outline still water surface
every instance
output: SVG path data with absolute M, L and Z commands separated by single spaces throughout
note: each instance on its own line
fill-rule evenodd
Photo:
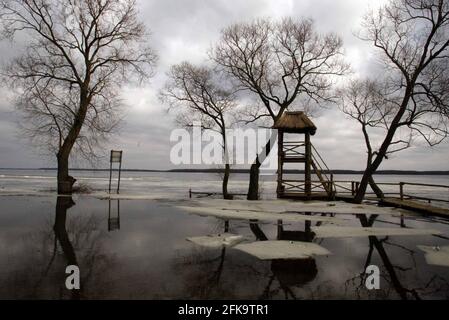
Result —
M 402 236 L 330 239 L 316 239 L 310 229 L 315 223 L 288 223 L 279 228 L 276 224 L 253 221 L 229 221 L 229 232 L 244 235 L 250 241 L 277 240 L 275 239 L 314 241 L 327 249 L 333 254 L 312 259 L 263 261 L 235 249 L 205 249 L 188 242 L 185 238 L 224 232 L 225 221 L 215 218 L 192 215 L 175 208 L 176 202 L 140 200 L 99 200 L 86 195 L 72 198 L 0 196 L 0 299 L 175 299 L 360 299 L 449 299 L 449 268 L 428 265 L 417 245 L 449 246 L 449 222 L 439 218 L 426 218 L 416 215 L 403 217 L 403 226 L 414 228 L 431 228 L 443 231 L 443 237 L 431 236 Z M 365 216 L 342 215 L 351 219 L 350 226 L 399 227 L 402 219 L 399 215 Z M 82 292 L 70 292 L 65 287 L 65 267 L 70 264 L 80 265 Z M 365 288 L 363 271 L 368 264 L 379 265 L 381 272 L 380 290 L 369 291 Z

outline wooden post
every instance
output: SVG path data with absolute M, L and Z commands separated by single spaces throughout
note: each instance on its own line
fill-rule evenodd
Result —
M 284 158 L 283 149 L 283 145 L 284 133 L 281 129 L 278 132 L 278 167 L 277 188 L 277 197 L 280 199 L 283 193 L 283 186 L 282 182 L 283 176 L 283 156 Z
M 278 220 L 277 223 L 277 240 L 281 240 L 283 231 L 283 220 Z
M 305 135 L 305 146 L 306 150 L 305 154 L 306 158 L 305 165 L 305 191 L 307 199 L 311 199 L 311 165 L 312 159 L 311 150 L 310 133 L 307 132 Z
M 119 166 L 118 181 L 117 190 L 117 194 L 119 194 L 120 187 L 121 173 L 122 161 L 122 157 L 121 155 Z
M 401 181 L 399 185 L 400 187 L 400 200 L 403 201 L 404 199 L 404 191 L 403 193 L 404 189 L 403 191 L 404 183 L 402 182 Z
M 192 198 L 192 190 L 190 187 L 189 192 L 189 198 Z
M 353 197 L 355 194 L 355 182 L 353 181 L 351 181 L 351 193 Z
M 120 199 L 117 199 L 117 226 L 120 231 Z
M 110 161 L 110 171 L 109 186 L 109 194 L 111 193 L 111 189 L 112 175 L 112 161 Z
M 111 200 L 109 197 L 108 210 L 108 230 L 110 233 L 111 229 Z
M 332 200 L 335 200 L 336 192 L 336 188 L 334 191 L 334 176 L 332 172 L 330 175 L 330 182 L 328 188 L 329 188 Z
M 109 187 L 109 193 L 111 193 L 112 175 L 113 167 L 113 163 L 119 163 L 118 183 L 117 188 L 117 194 L 119 194 L 120 186 L 121 175 L 122 159 L 123 151 L 117 151 L 111 150 L 110 157 L 110 168 Z

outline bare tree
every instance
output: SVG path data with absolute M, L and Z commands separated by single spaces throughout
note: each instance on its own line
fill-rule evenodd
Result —
M 349 67 L 342 61 L 342 40 L 333 33 L 322 35 L 315 31 L 312 20 L 301 20 L 297 21 L 289 18 L 276 22 L 266 19 L 257 20 L 250 23 L 243 23 L 232 25 L 222 31 L 221 39 L 215 47 L 212 53 L 212 57 L 237 83 L 238 89 L 250 92 L 264 105 L 260 112 L 253 112 L 253 120 L 267 118 L 273 123 L 302 96 L 316 103 L 333 101 L 331 90 L 334 76 L 343 75 Z M 273 135 L 262 152 L 257 157 L 251 168 L 248 196 L 248 200 L 258 200 L 258 195 L 259 168 L 269 153 L 276 137 Z
M 339 107 L 341 111 L 352 119 L 358 122 L 362 131 L 367 151 L 367 158 L 366 167 L 369 167 L 373 161 L 373 157 L 377 155 L 374 144 L 378 141 L 374 141 L 373 136 L 379 135 L 379 131 L 384 132 L 388 131 L 390 122 L 397 109 L 396 104 L 388 100 L 388 88 L 378 82 L 368 79 L 361 80 L 357 79 L 353 79 L 343 88 L 338 90 L 337 93 L 341 100 Z M 372 189 L 380 199 L 384 198 L 384 194 L 375 182 L 373 177 L 371 176 L 368 181 Z M 396 144 L 401 145 L 401 149 L 390 150 L 389 153 L 401 150 L 409 146 L 410 138 L 408 141 L 404 140 L 398 140 Z
M 117 126 L 120 102 L 119 95 L 121 84 L 131 79 L 141 81 L 151 76 L 156 56 L 144 43 L 147 33 L 144 25 L 138 19 L 135 0 L 61 0 L 57 1 L 43 0 L 0 0 L 0 15 L 3 37 L 12 38 L 19 33 L 27 39 L 25 51 L 21 56 L 13 60 L 4 72 L 12 87 L 18 91 L 17 106 L 24 116 L 24 129 L 36 144 L 46 146 L 57 155 L 58 171 L 58 193 L 63 194 L 70 194 L 75 180 L 69 173 L 69 159 L 75 146 L 82 155 L 89 157 L 97 143 L 103 140 Z
M 230 163 L 226 133 L 227 126 L 226 119 L 226 113 L 235 107 L 235 98 L 234 94 L 231 90 L 227 89 L 221 80 L 211 68 L 204 66 L 195 66 L 187 62 L 180 63 L 182 64 L 172 66 L 168 75 L 169 79 L 165 87 L 161 92 L 161 99 L 169 104 L 171 109 L 175 109 L 177 114 L 177 120 L 182 126 L 192 127 L 194 122 L 197 121 L 201 123 L 202 129 L 216 131 L 221 135 L 222 143 L 223 156 L 225 167 L 222 186 L 223 197 L 230 200 L 233 196 L 228 193 L 228 184 L 230 173 Z
M 364 40 L 372 42 L 381 53 L 384 65 L 385 83 L 387 88 L 384 99 L 392 104 L 392 114 L 388 117 L 387 130 L 379 149 L 375 153 L 373 161 L 367 167 L 365 171 L 355 198 L 355 202 L 361 202 L 366 192 L 367 186 L 372 176 L 389 153 L 401 150 L 408 147 L 409 140 L 404 140 L 397 136 L 404 130 L 410 130 L 413 134 L 421 137 L 431 146 L 439 143 L 448 135 L 449 97 L 449 75 L 447 71 L 449 66 L 449 0 L 391 0 L 389 4 L 367 15 L 364 22 L 364 32 L 359 36 Z

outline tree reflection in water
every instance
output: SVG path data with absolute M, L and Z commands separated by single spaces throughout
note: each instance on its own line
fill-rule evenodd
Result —
M 398 273 L 402 274 L 416 269 L 416 263 L 414 257 L 415 251 L 401 245 L 390 242 L 388 236 L 382 239 L 375 236 L 369 236 L 369 248 L 364 267 L 362 272 L 357 276 L 346 281 L 346 291 L 352 286 L 351 291 L 354 291 L 358 298 L 362 298 L 365 292 L 368 298 L 369 293 L 365 286 L 365 282 L 368 275 L 364 272 L 368 266 L 372 264 L 373 254 L 375 248 L 382 262 L 383 266 L 381 269 L 381 278 L 384 280 L 379 290 L 375 290 L 374 293 L 377 297 L 386 298 L 391 298 L 390 291 L 393 289 L 398 295 L 400 299 L 405 300 L 414 299 L 421 300 L 420 292 L 424 294 L 443 292 L 449 292 L 449 282 L 445 279 L 437 275 L 433 275 L 425 285 L 419 288 L 408 288 L 402 284 Z M 389 257 L 385 248 L 384 244 L 397 247 L 406 252 L 410 255 L 413 265 L 409 267 L 404 267 L 393 264 Z M 378 215 L 356 215 L 363 227 L 372 227 L 378 218 Z M 406 227 L 403 217 L 401 215 L 400 227 Z
M 261 286 L 262 292 L 259 296 L 260 299 L 270 299 L 281 294 L 286 299 L 297 298 L 292 288 L 302 286 L 314 279 L 318 273 L 315 260 L 311 258 L 307 259 L 277 260 L 272 260 L 269 265 L 269 269 L 265 269 L 266 262 L 250 258 L 251 263 L 242 263 L 233 259 L 228 265 L 228 273 L 233 275 L 232 283 L 221 281 L 224 270 L 227 251 L 225 247 L 221 248 L 218 256 L 212 256 L 211 252 L 216 252 L 196 247 L 188 254 L 183 256 L 174 264 L 178 271 L 185 273 L 184 282 L 186 293 L 184 297 L 206 299 L 228 297 L 226 298 L 241 297 L 238 292 L 241 284 L 234 276 L 240 277 L 246 281 L 255 281 L 259 284 L 264 280 L 268 279 L 268 284 Z M 311 222 L 306 222 L 304 231 L 284 231 L 282 221 L 278 223 L 278 240 L 313 241 L 315 236 L 311 229 Z M 249 223 L 250 229 L 258 241 L 267 241 L 268 238 L 260 227 L 260 222 L 252 219 Z M 230 232 L 230 221 L 224 221 L 224 232 Z M 279 287 L 273 287 L 276 279 Z M 251 290 L 258 290 L 254 286 Z
M 68 265 L 78 266 L 79 267 L 74 249 L 72 243 L 71 244 L 66 228 L 67 210 L 76 204 L 71 197 L 58 197 L 56 207 L 56 214 L 54 228 L 53 228 L 55 236 L 55 249 L 57 248 L 57 242 L 59 242 L 64 254 L 66 260 Z M 83 288 L 83 283 L 81 282 L 80 286 L 80 290 L 72 290 L 71 295 L 72 299 L 80 299 Z M 52 262 L 50 263 L 48 269 L 51 267 Z M 56 254 L 56 249 L 53 256 L 54 257 Z
M 16 298 L 70 299 L 93 298 L 103 295 L 101 282 L 107 282 L 107 267 L 113 266 L 113 260 L 102 253 L 102 245 L 106 232 L 101 230 L 99 217 L 92 214 L 85 213 L 72 216 L 68 213 L 75 203 L 71 197 L 57 197 L 53 221 L 48 221 L 41 231 L 36 231 L 24 240 L 23 245 L 26 249 L 21 267 L 7 285 L 15 290 L 9 289 L 9 292 L 16 292 Z M 67 275 L 65 271 L 68 265 L 79 265 L 81 276 L 81 290 L 69 290 L 64 286 Z M 95 296 L 90 296 L 90 291 L 95 292 Z M 105 286 L 103 290 L 108 290 Z
M 222 274 L 224 269 L 226 253 L 226 247 L 221 248 L 218 256 L 214 255 L 212 258 L 210 255 L 210 251 L 194 247 L 190 253 L 181 257 L 175 261 L 175 271 L 185 272 L 186 268 L 194 266 L 193 271 L 186 274 L 184 283 L 186 292 L 183 296 L 183 298 L 193 298 L 206 299 L 210 298 L 216 294 L 217 298 L 221 296 L 228 296 L 233 294 L 230 292 L 225 292 L 220 282 Z M 218 228 L 226 232 L 230 232 L 230 225 L 228 220 L 224 221 L 218 219 L 220 225 Z
M 182 268 L 187 297 L 194 298 L 241 298 L 243 294 L 250 292 L 250 297 L 254 299 L 254 291 L 262 290 L 260 295 L 256 296 L 260 299 L 272 299 L 276 298 L 293 299 L 301 298 L 312 299 L 340 298 L 361 299 L 373 298 L 390 299 L 397 297 L 401 299 L 419 299 L 434 295 L 449 294 L 449 282 L 437 274 L 421 274 L 423 270 L 417 270 L 418 265 L 414 258 L 415 251 L 404 245 L 394 242 L 388 237 L 382 239 L 369 235 L 366 258 L 351 260 L 351 269 L 360 265 L 360 273 L 346 281 L 335 277 L 326 281 L 326 275 L 339 271 L 330 271 L 333 267 L 325 257 L 285 260 L 272 260 L 269 265 L 263 261 L 232 251 L 231 258 L 227 258 L 228 253 L 224 247 L 219 255 L 213 255 L 213 251 L 196 248 L 177 265 Z M 323 239 L 317 239 L 312 229 L 312 222 L 306 220 L 301 230 L 285 230 L 283 220 L 277 222 L 277 239 L 282 240 L 323 243 Z M 381 289 L 371 291 L 366 288 L 365 283 L 367 275 L 365 272 L 367 265 L 376 264 L 377 254 L 381 262 Z M 248 227 L 257 241 L 266 241 L 270 239 L 262 229 L 260 221 L 251 220 Z M 372 227 L 375 222 L 383 222 L 375 215 L 356 215 L 357 219 L 362 227 Z M 411 265 L 406 267 L 393 263 L 389 256 L 388 247 L 403 251 L 397 257 L 403 264 L 411 260 Z M 338 257 L 339 253 L 347 250 L 338 246 L 344 246 L 345 242 L 337 239 L 333 259 L 346 259 L 345 255 Z M 318 278 L 317 260 L 323 264 L 324 278 Z M 365 238 L 356 238 L 361 247 L 365 248 Z M 406 227 L 405 221 L 402 217 L 399 226 Z M 229 222 L 225 222 L 225 232 L 229 232 Z M 412 279 L 416 272 L 420 273 L 417 279 Z M 316 278 L 318 282 L 310 285 Z M 226 277 L 222 275 L 226 269 Z M 336 268 L 342 267 L 339 263 Z M 318 221 L 317 226 L 322 225 Z

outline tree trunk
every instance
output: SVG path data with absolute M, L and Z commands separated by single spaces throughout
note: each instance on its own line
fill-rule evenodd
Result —
M 75 117 L 74 122 L 57 154 L 58 166 L 58 174 L 57 178 L 58 186 L 58 194 L 67 195 L 71 195 L 73 190 L 73 185 L 77 180 L 69 175 L 69 156 L 82 128 L 91 99 L 88 96 L 87 88 L 88 84 L 88 80 L 86 80 L 86 85 L 81 89 L 80 98 L 80 106 L 78 112 Z
M 61 149 L 57 156 L 58 166 L 57 172 L 57 176 L 58 194 L 63 195 L 71 195 L 73 190 L 73 185 L 77 180 L 69 175 L 69 157 L 70 151 L 65 151 Z
M 233 198 L 233 196 L 228 193 L 228 184 L 230 173 L 230 165 L 228 164 L 226 164 L 224 174 L 222 186 L 223 198 L 227 200 L 232 200 Z
M 406 91 L 400 108 L 398 112 L 394 118 L 389 128 L 386 136 L 373 162 L 369 165 L 365 171 L 361 181 L 356 195 L 354 199 L 354 203 L 361 203 L 366 193 L 366 190 L 369 183 L 370 179 L 379 167 L 385 157 L 392 142 L 397 129 L 399 128 L 399 124 L 401 119 L 405 112 L 412 93 L 412 88 L 414 87 L 414 83 L 407 85 Z
M 259 177 L 260 169 L 261 165 L 269 155 L 271 150 L 272 143 L 277 139 L 278 134 L 277 130 L 273 130 L 270 138 L 262 151 L 256 158 L 255 162 L 251 166 L 250 171 L 249 190 L 248 188 L 247 200 L 259 200 Z
M 357 203 L 362 203 L 363 200 L 365 196 L 367 187 L 370 179 L 375 171 L 372 165 L 365 170 L 365 171 L 361 181 L 355 197 L 354 198 L 354 202 Z
M 250 172 L 249 187 L 247 196 L 247 200 L 258 200 L 259 198 L 259 176 L 261 163 L 259 161 L 257 156 L 256 162 L 255 163 L 251 165 Z
M 376 195 L 378 197 L 376 198 L 383 199 L 384 197 L 383 191 L 380 188 L 376 183 L 372 175 L 369 179 L 369 184 L 372 189 Z

